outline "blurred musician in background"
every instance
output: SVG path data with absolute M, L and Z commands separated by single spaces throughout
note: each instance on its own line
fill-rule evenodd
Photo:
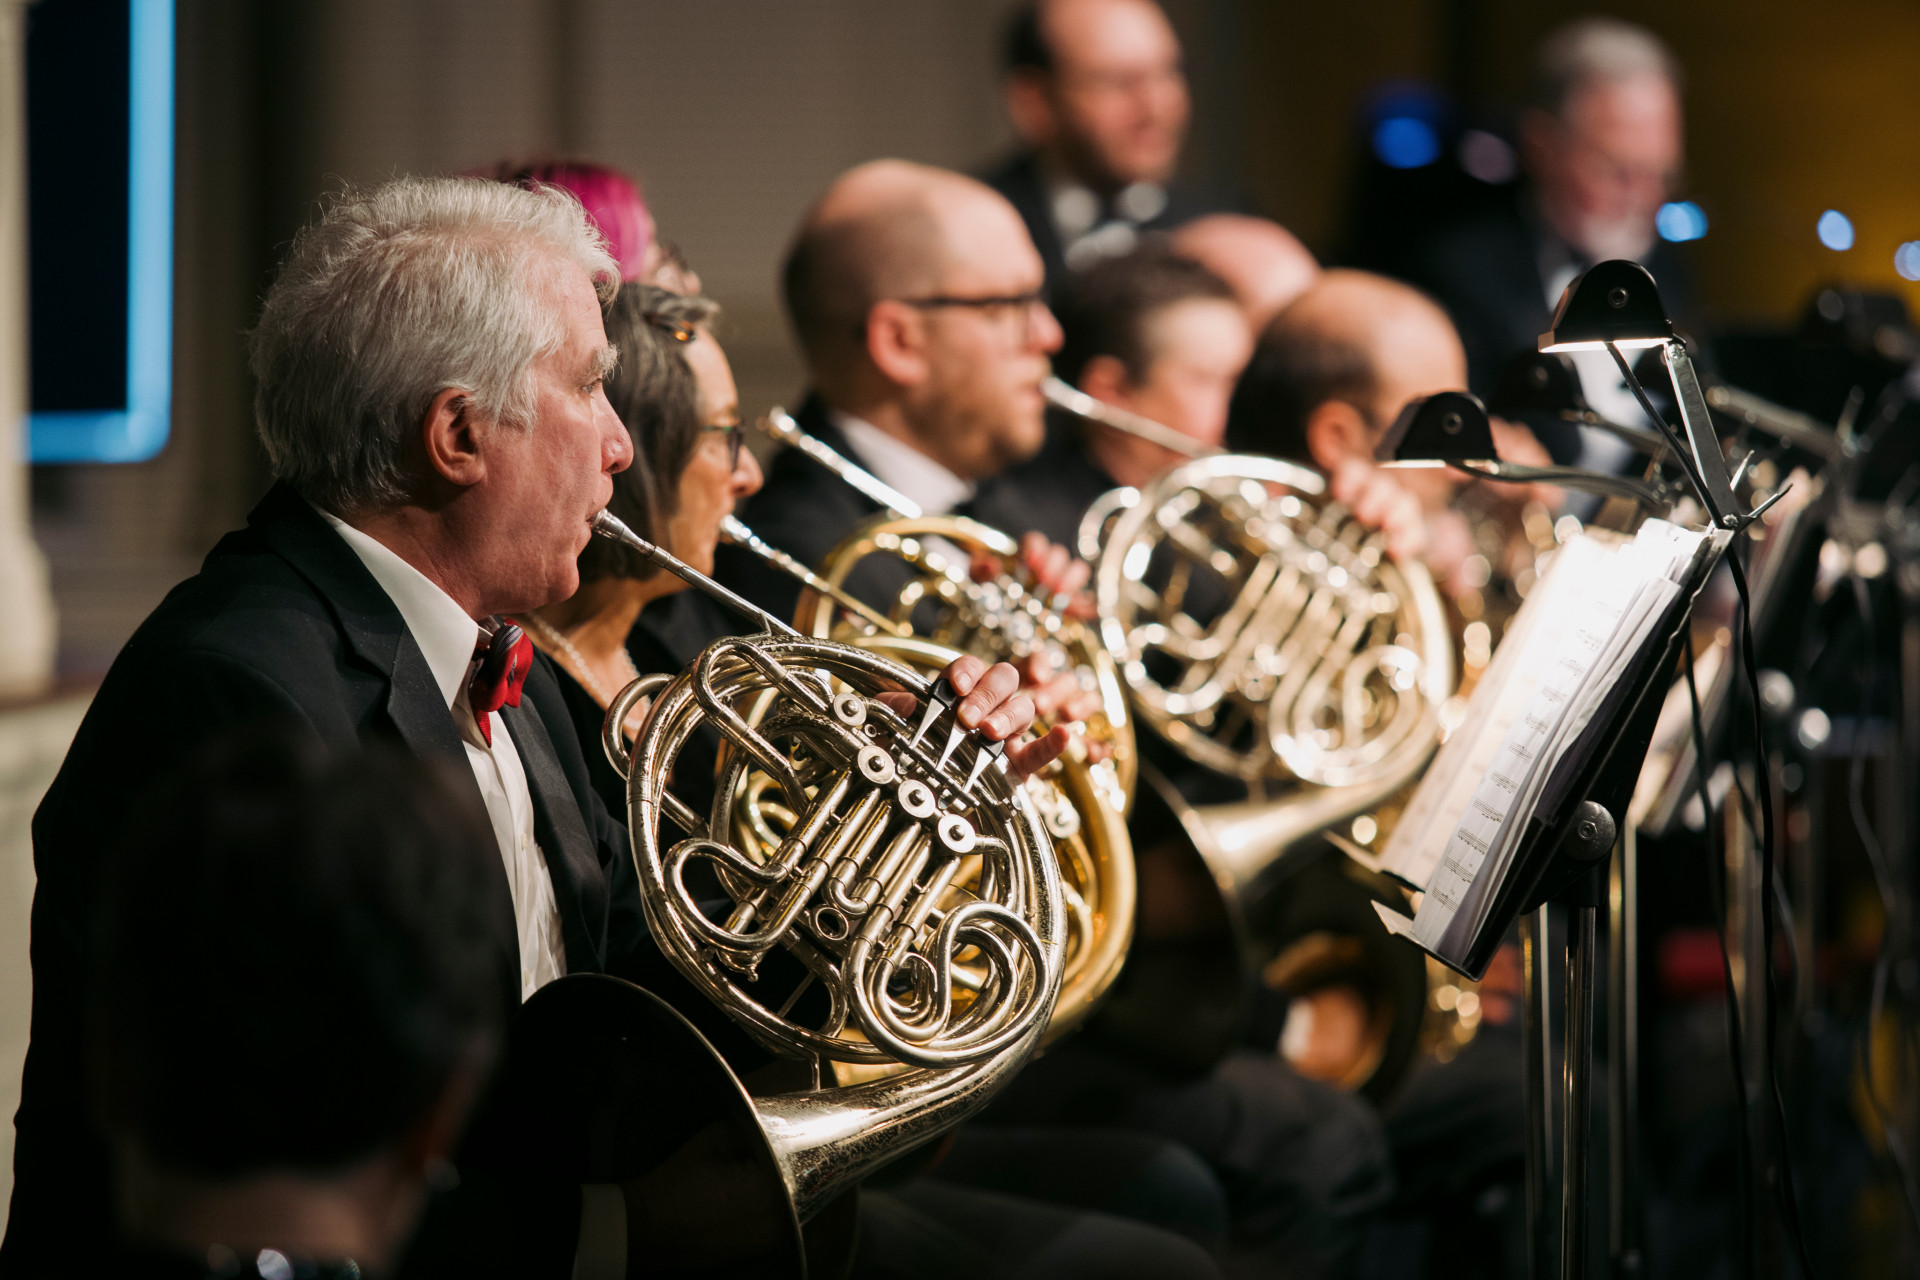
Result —
M 618 263 L 622 282 L 645 282 L 691 295 L 700 292 L 700 280 L 675 244 L 662 238 L 637 181 L 625 172 L 591 162 L 542 159 L 528 162 L 504 161 L 471 174 L 527 188 L 542 185 L 560 188 L 579 200 Z
M 1015 209 L 988 187 L 955 172 L 884 159 L 842 174 L 808 214 L 786 259 L 782 293 L 809 371 L 811 393 L 795 417 L 802 429 L 862 466 L 932 515 L 967 514 L 981 482 L 1039 451 L 1044 439 L 1042 382 L 1061 340 L 1060 327 L 1042 297 L 1045 272 Z M 768 542 L 815 567 L 858 524 L 881 511 L 879 505 L 797 451 L 785 450 L 770 462 L 766 486 L 742 508 L 742 519 Z M 800 591 L 797 582 L 744 552 L 723 547 L 718 557 L 720 578 L 779 617 L 791 617 Z M 1042 582 L 1055 590 L 1076 590 L 1086 576 L 1061 549 L 1027 544 L 1027 560 Z M 884 604 L 897 588 L 877 556 L 847 580 L 855 594 Z
M 107 872 L 90 1057 L 95 1104 L 111 1137 L 120 1220 L 132 1247 L 111 1273 L 145 1277 L 314 1277 L 321 1280 L 388 1274 L 434 1183 L 445 1183 L 456 1139 L 495 1053 L 517 981 L 495 938 L 494 859 L 485 811 L 455 773 L 388 747 L 329 759 L 309 735 L 262 729 L 218 739 L 146 796 L 136 834 Z M 88 1273 L 104 1242 L 73 1239 L 62 1275 Z
M 1007 31 L 1005 96 L 1008 112 L 1023 148 L 985 178 L 1018 209 L 1043 259 L 1049 285 L 1057 285 L 1064 271 L 1131 249 L 1144 231 L 1167 228 L 1223 207 L 1223 202 L 1175 181 L 1175 171 L 1190 117 L 1190 101 L 1179 42 L 1163 11 L 1151 0 L 1038 0 L 1017 9 Z
M 1349 270 L 1332 270 L 1284 310 L 1263 335 L 1233 397 L 1226 434 L 1230 449 L 1306 462 L 1329 475 L 1332 495 L 1370 524 L 1384 528 L 1396 554 L 1420 554 L 1443 584 L 1456 577 L 1473 551 L 1471 530 L 1450 504 L 1463 477 L 1439 468 L 1384 473 L 1374 464 L 1374 448 L 1409 399 L 1463 386 L 1467 370 L 1462 344 L 1445 312 L 1421 292 L 1385 277 Z M 1515 438 L 1502 435 L 1502 457 L 1524 460 L 1506 452 Z
M 1527 177 L 1513 203 L 1476 220 L 1441 231 L 1413 256 L 1412 281 L 1437 296 L 1453 316 L 1467 351 L 1471 389 L 1485 398 L 1505 364 L 1517 353 L 1533 350 L 1568 282 L 1598 261 L 1622 258 L 1639 261 L 1655 275 L 1669 309 L 1685 312 L 1687 273 L 1677 251 L 1656 234 L 1656 213 L 1673 188 L 1684 160 L 1680 64 L 1654 33 L 1617 19 L 1591 16 L 1568 23 L 1549 36 L 1537 54 L 1532 101 L 1520 119 L 1520 153 Z M 1604 418 L 1636 424 L 1642 415 L 1606 352 L 1576 353 L 1586 398 Z M 1631 456 L 1631 447 L 1600 431 L 1570 426 L 1543 441 L 1557 460 L 1601 470 L 1614 470 Z
M 1231 394 L 1253 348 L 1253 334 L 1231 288 L 1210 271 L 1154 242 L 1067 275 L 1055 306 L 1065 337 L 1054 367 L 1059 376 L 1095 398 L 1168 425 L 1211 450 L 1222 446 Z M 1141 438 L 1055 415 L 1045 449 L 986 485 L 972 512 L 978 519 L 1014 534 L 1037 531 L 1058 543 L 1074 546 L 1082 516 L 1097 497 L 1118 486 L 1140 486 L 1185 457 Z
M 1320 274 L 1320 265 L 1309 250 L 1291 233 L 1271 220 L 1235 213 L 1219 213 L 1198 218 L 1170 232 L 1169 243 L 1175 252 L 1202 265 L 1226 283 L 1242 305 L 1254 334 L 1262 333 L 1285 306 L 1307 289 Z

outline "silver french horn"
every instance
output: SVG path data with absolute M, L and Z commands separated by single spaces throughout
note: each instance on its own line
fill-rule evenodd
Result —
M 819 1252 L 821 1214 L 871 1170 L 949 1129 L 982 1106 L 1035 1049 L 1060 993 L 1066 923 L 1058 868 L 1046 828 L 995 746 L 957 725 L 952 688 L 880 656 L 831 641 L 805 638 L 602 513 L 594 528 L 761 622 L 763 634 L 717 640 L 681 675 L 642 677 L 615 699 L 604 724 L 609 757 L 628 777 L 630 834 L 642 905 L 655 942 L 678 972 L 775 1059 L 743 1081 L 683 1016 L 646 992 L 598 974 L 559 979 L 527 1002 L 506 1075 L 535 1081 L 560 1078 L 563 1062 L 604 1064 L 607 1096 L 583 1102 L 579 1087 L 551 1090 L 517 1132 L 531 1164 L 587 1186 L 578 1273 L 637 1274 L 662 1266 L 738 1274 L 806 1274 L 808 1251 Z M 682 748 L 704 726 L 722 737 L 717 788 L 701 813 L 669 787 Z M 620 728 L 643 697 L 653 701 L 631 750 Z M 910 692 L 921 708 L 908 718 L 879 694 Z

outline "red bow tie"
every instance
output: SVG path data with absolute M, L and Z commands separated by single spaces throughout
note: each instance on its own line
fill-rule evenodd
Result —
M 533 658 L 534 646 L 519 626 L 503 622 L 490 637 L 477 644 L 474 657 L 480 663 L 471 679 L 468 690 L 470 706 L 483 740 L 491 747 L 490 713 L 499 711 L 503 706 L 518 707 L 521 702 L 522 689 Z

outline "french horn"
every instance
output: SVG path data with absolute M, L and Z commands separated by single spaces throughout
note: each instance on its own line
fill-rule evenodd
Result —
M 531 1108 L 506 1128 L 523 1165 L 587 1187 L 577 1273 L 807 1274 L 816 1221 L 867 1173 L 958 1123 L 981 1107 L 1034 1050 L 1059 998 L 1066 927 L 1059 873 L 1045 824 L 1006 767 L 1003 750 L 957 724 L 954 690 L 873 652 L 802 636 L 602 513 L 594 527 L 760 622 L 764 633 L 716 640 L 679 676 L 643 676 L 615 698 L 604 725 L 610 760 L 629 778 L 629 825 L 642 905 L 655 943 L 682 977 L 787 1070 L 756 1073 L 785 1085 L 752 1090 L 683 1016 L 637 988 L 597 974 L 560 978 L 526 1004 L 502 1070 Z M 717 788 L 707 812 L 697 812 L 668 788 L 680 750 L 704 726 L 722 737 Z M 566 1064 L 590 1063 L 610 1085 L 604 1098 L 583 1089 Z M 630 750 L 618 728 L 646 697 L 653 701 Z M 900 691 L 920 699 L 910 717 L 881 695 Z M 681 1082 L 663 1090 L 665 1060 Z
M 1066 939 L 1061 992 L 1042 1043 L 1052 1042 L 1079 1025 L 1098 1004 L 1122 967 L 1132 938 L 1136 892 L 1130 844 L 1123 815 L 1125 802 L 1116 771 L 1089 759 L 1083 750 L 1071 752 L 1021 785 L 1048 830 L 1059 865 L 1066 916 Z M 831 637 L 902 664 L 928 677 L 945 668 L 962 651 L 950 644 L 951 636 L 915 636 L 905 618 L 882 615 L 836 582 L 825 578 L 765 543 L 731 516 L 723 534 L 802 583 L 806 591 L 799 608 L 799 621 L 820 636 Z M 992 661 L 1006 656 L 984 640 L 967 650 Z M 742 810 L 752 822 L 758 800 L 749 796 Z
M 1282 1052 L 1300 1014 L 1275 1027 L 1263 1012 L 1338 987 L 1352 988 L 1365 1008 L 1357 1052 L 1334 1075 L 1339 1084 L 1382 1098 L 1401 1080 L 1418 1049 L 1429 981 L 1420 964 L 1388 940 L 1367 903 L 1376 899 L 1405 905 L 1396 886 L 1324 853 L 1322 834 L 1378 807 L 1417 777 L 1438 740 L 1440 707 L 1453 689 L 1453 646 L 1440 596 L 1422 565 L 1397 566 L 1344 508 L 1328 499 L 1319 474 L 1277 459 L 1223 453 L 1050 378 L 1043 390 L 1055 408 L 1144 440 L 1185 458 L 1145 486 L 1117 488 L 1094 502 L 1082 522 L 1075 549 L 1091 563 L 1100 634 L 1143 723 L 1188 762 L 1246 785 L 1250 799 L 1197 805 L 1158 772 L 1143 775 L 1135 842 L 1143 905 L 1135 961 L 1103 1013 L 1104 1031 L 1178 1069 L 1203 1070 L 1233 1045 L 1271 1036 Z M 1180 1019 L 1188 1034 L 1166 1037 L 1169 1019 Z

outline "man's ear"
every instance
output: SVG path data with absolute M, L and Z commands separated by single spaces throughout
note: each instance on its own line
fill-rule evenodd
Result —
M 1005 83 L 1005 103 L 1014 132 L 1030 147 L 1043 148 L 1051 144 L 1057 131 L 1057 119 L 1051 102 L 1049 77 L 1044 73 L 1032 70 L 1010 72 Z
M 1109 355 L 1098 355 L 1089 359 L 1083 367 L 1079 379 L 1079 389 L 1097 399 L 1126 408 L 1132 408 L 1132 384 L 1124 363 L 1116 357 Z
M 1372 432 L 1359 410 L 1344 400 L 1329 400 L 1321 403 L 1309 415 L 1305 430 L 1306 446 L 1313 465 L 1330 474 L 1346 459 L 1355 458 L 1371 461 L 1373 446 Z
M 461 388 L 448 388 L 438 392 L 430 403 L 421 426 L 421 439 L 427 464 L 435 474 L 452 484 L 463 488 L 485 479 L 485 464 L 479 449 L 478 438 L 482 424 L 470 392 Z
M 865 335 L 868 355 L 881 374 L 892 383 L 904 387 L 916 386 L 926 379 L 930 371 L 930 363 L 926 351 L 926 322 L 922 313 L 900 301 L 889 299 L 875 303 L 867 315 Z

